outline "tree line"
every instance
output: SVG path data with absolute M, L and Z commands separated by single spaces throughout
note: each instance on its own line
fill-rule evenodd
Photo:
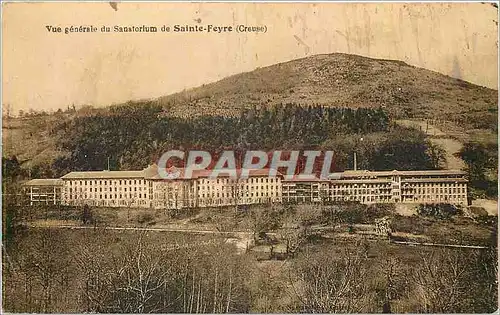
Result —
M 472 193 L 473 197 L 478 198 L 486 197 L 495 198 L 498 196 L 498 180 L 497 176 L 498 170 L 498 143 L 481 143 L 472 141 L 468 141 L 458 153 L 459 157 L 466 163 L 466 169 L 470 183 L 470 186 L 473 188 Z
M 157 160 L 166 151 L 176 149 L 187 151 L 193 149 L 210 151 L 216 155 L 224 150 L 233 150 L 243 152 L 247 150 L 306 150 L 310 149 L 333 150 L 335 154 L 335 166 L 338 171 L 353 167 L 352 154 L 356 150 L 363 156 L 360 160 L 361 166 L 370 169 L 420 169 L 439 168 L 445 159 L 442 150 L 425 139 L 425 135 L 417 130 L 399 127 L 391 123 L 389 115 L 381 108 L 376 109 L 360 108 L 356 109 L 315 106 L 302 107 L 298 104 L 287 104 L 243 110 L 238 117 L 206 116 L 187 118 L 170 117 L 164 113 L 163 108 L 151 102 L 144 103 L 115 106 L 104 112 L 77 117 L 62 122 L 53 128 L 52 133 L 57 136 L 59 147 L 70 152 L 69 156 L 58 158 L 51 167 L 56 177 L 73 170 L 97 170 L 106 168 L 109 156 L 111 169 L 140 169 Z

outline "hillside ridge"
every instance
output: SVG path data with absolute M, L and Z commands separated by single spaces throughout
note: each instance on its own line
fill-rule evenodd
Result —
M 288 61 L 229 76 L 220 80 L 180 92 L 161 97 L 155 100 L 165 107 L 168 115 L 184 117 L 204 115 L 236 116 L 242 109 L 277 104 L 295 103 L 301 105 L 321 105 L 329 107 L 386 107 L 391 114 L 398 118 L 443 118 L 466 122 L 470 119 L 463 116 L 475 112 L 495 111 L 497 106 L 497 91 L 489 88 L 480 86 L 430 70 L 413 66 L 398 60 L 379 59 L 342 53 L 316 55 Z

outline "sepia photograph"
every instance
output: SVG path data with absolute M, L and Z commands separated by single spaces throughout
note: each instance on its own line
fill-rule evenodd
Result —
M 2 190 L 1 313 L 214 313 L 358 313 L 498 313 L 498 16 L 498 1 L 491 2 L 211 2 L 1 1 L 2 80 Z

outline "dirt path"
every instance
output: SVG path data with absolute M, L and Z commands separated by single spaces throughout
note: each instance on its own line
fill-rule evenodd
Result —
M 473 200 L 472 205 L 472 206 L 481 207 L 485 209 L 488 213 L 490 215 L 498 215 L 498 210 L 499 212 L 498 206 L 498 202 L 497 200 L 477 199 L 478 200 Z
M 462 169 L 466 166 L 463 160 L 454 155 L 461 150 L 463 146 L 460 142 L 454 139 L 438 138 L 429 138 L 433 144 L 437 144 L 443 147 L 446 151 L 446 157 L 447 165 L 446 165 L 448 169 Z
M 399 120 L 395 122 L 406 127 L 412 127 L 420 130 L 426 133 L 431 142 L 434 144 L 440 145 L 446 152 L 446 158 L 447 162 L 446 167 L 448 169 L 462 169 L 466 166 L 463 160 L 455 156 L 461 149 L 463 145 L 462 143 L 450 137 L 447 133 L 432 125 L 427 123 L 426 121 L 402 120 Z

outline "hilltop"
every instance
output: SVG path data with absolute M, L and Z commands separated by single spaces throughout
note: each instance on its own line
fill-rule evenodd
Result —
M 432 71 L 412 66 L 400 61 L 375 59 L 354 55 L 335 53 L 326 55 L 317 55 L 278 64 L 231 76 L 216 82 L 160 98 L 157 101 L 166 108 L 169 115 L 185 117 L 196 115 L 214 115 L 231 116 L 238 115 L 241 109 L 284 103 L 294 103 L 304 105 L 318 104 L 329 107 L 345 107 L 354 108 L 363 107 L 374 108 L 382 106 L 395 118 L 429 118 L 449 120 L 475 128 L 487 128 L 497 124 L 497 95 L 498 91 L 479 86 Z

